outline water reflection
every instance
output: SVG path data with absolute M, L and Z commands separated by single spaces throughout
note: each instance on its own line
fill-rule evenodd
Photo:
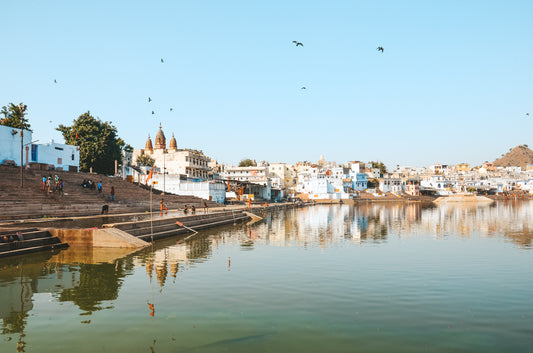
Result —
M 49 293 L 53 299 L 60 303 L 71 303 L 80 309 L 83 323 L 92 322 L 86 317 L 98 311 L 113 309 L 126 277 L 140 272 L 147 283 L 156 287 L 160 293 L 183 273 L 209 261 L 220 246 L 232 245 L 242 251 L 253 251 L 261 246 L 319 248 L 340 246 L 344 243 L 378 246 L 397 238 L 416 237 L 426 237 L 436 240 L 451 236 L 461 238 L 480 237 L 501 238 L 523 249 L 531 249 L 533 236 L 533 203 L 500 203 L 489 206 L 442 205 L 438 207 L 423 207 L 418 204 L 372 204 L 356 206 L 345 205 L 319 206 L 294 210 L 282 210 L 262 215 L 265 220 L 251 225 L 239 224 L 204 231 L 185 241 L 175 238 L 160 241 L 150 247 L 131 254 L 129 250 L 76 249 L 72 248 L 58 253 L 42 253 L 25 257 L 0 261 L 0 316 L 2 320 L 2 334 L 7 336 L 8 340 L 17 340 L 17 351 L 23 352 L 25 348 L 25 333 L 30 313 L 34 308 L 34 296 L 39 293 Z M 231 257 L 225 257 L 223 264 L 225 273 L 231 270 Z M 151 315 L 155 315 L 153 302 L 149 302 Z

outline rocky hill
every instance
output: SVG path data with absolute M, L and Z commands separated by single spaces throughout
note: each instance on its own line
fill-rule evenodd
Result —
M 524 171 L 527 164 L 533 164 L 533 150 L 529 149 L 527 145 L 519 145 L 512 149 L 506 154 L 502 157 L 494 161 L 494 165 L 497 166 L 507 167 L 508 166 L 520 166 Z

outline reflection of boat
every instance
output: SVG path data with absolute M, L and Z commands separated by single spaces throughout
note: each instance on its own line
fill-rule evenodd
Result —
M 433 202 L 440 203 L 460 202 L 461 203 L 492 203 L 495 201 L 491 199 L 483 196 L 471 195 L 451 195 L 453 196 L 441 197 L 440 197 L 433 201 Z

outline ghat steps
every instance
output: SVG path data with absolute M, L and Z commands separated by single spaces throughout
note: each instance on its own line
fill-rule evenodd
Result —
M 128 182 L 120 178 L 110 177 L 90 173 L 59 171 L 45 171 L 25 169 L 23 174 L 24 180 L 24 187 L 20 189 L 20 167 L 0 166 L 0 219 L 22 219 L 48 217 L 61 217 L 91 215 L 101 214 L 103 204 L 109 205 L 109 213 L 120 213 L 143 212 L 150 210 L 150 191 L 136 184 Z M 162 196 L 155 192 L 152 196 L 152 210 L 159 210 L 161 197 L 169 209 L 181 208 L 185 205 L 194 206 L 198 209 L 203 207 L 204 200 L 211 207 L 221 206 L 217 203 L 192 196 L 187 196 L 167 194 Z M 57 175 L 64 180 L 64 195 L 60 196 L 58 192 L 48 193 L 42 190 L 42 176 Z M 82 184 L 85 179 L 90 179 L 97 183 L 101 180 L 104 190 L 100 193 L 95 189 L 84 188 Z M 110 192 L 112 186 L 115 191 L 115 201 L 110 201 Z
M 104 227 L 111 227 L 119 229 L 129 234 L 146 241 L 156 240 L 188 233 L 192 233 L 191 229 L 196 231 L 202 229 L 208 228 L 221 225 L 232 224 L 250 219 L 252 218 L 242 211 L 237 212 L 230 211 L 226 212 L 219 212 L 207 214 L 198 214 L 176 218 L 160 219 L 152 221 L 148 220 L 115 224 L 108 224 Z
M 48 231 L 44 231 L 33 228 L 29 228 L 27 229 L 20 229 L 15 231 L 9 230 L 0 231 L 0 258 L 11 256 L 21 255 L 35 252 L 67 248 L 68 244 L 61 242 L 58 238 L 51 235 Z M 17 233 L 18 231 L 23 240 L 19 240 Z

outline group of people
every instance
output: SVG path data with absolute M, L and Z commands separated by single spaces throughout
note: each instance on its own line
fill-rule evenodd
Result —
M 204 211 L 204 213 L 208 213 L 208 207 L 207 202 L 204 201 L 203 205 Z M 183 210 L 184 214 L 188 214 L 189 210 L 188 205 L 184 205 L 184 206 Z M 193 204 L 190 208 L 191 214 L 195 214 L 196 210 L 195 206 Z
M 188 205 L 184 205 L 184 206 L 183 210 L 184 214 L 188 214 L 189 210 L 191 211 L 191 214 L 195 214 L 196 210 L 195 206 L 193 204 L 189 209 Z
M 93 189 L 93 190 L 96 189 L 96 183 L 90 179 L 84 179 L 82 183 L 82 185 L 84 188 Z M 101 184 L 101 183 L 102 182 L 98 183 Z
M 25 239 L 20 231 L 15 234 L 6 235 L 0 236 L 0 242 L 3 243 L 8 243 L 16 241 L 22 241 Z
M 97 183 L 93 181 L 90 179 L 84 179 L 82 183 L 83 188 L 93 189 L 91 190 L 97 189 L 99 194 L 103 192 L 102 181 L 100 181 Z M 113 186 L 111 186 L 110 193 L 110 200 L 114 202 L 115 191 Z
M 50 174 L 47 178 L 44 174 L 42 177 L 42 191 L 46 193 L 47 195 L 49 194 L 57 191 L 59 193 L 59 197 L 64 195 L 63 190 L 63 180 L 58 175 L 54 175 L 54 177 L 53 178 Z

